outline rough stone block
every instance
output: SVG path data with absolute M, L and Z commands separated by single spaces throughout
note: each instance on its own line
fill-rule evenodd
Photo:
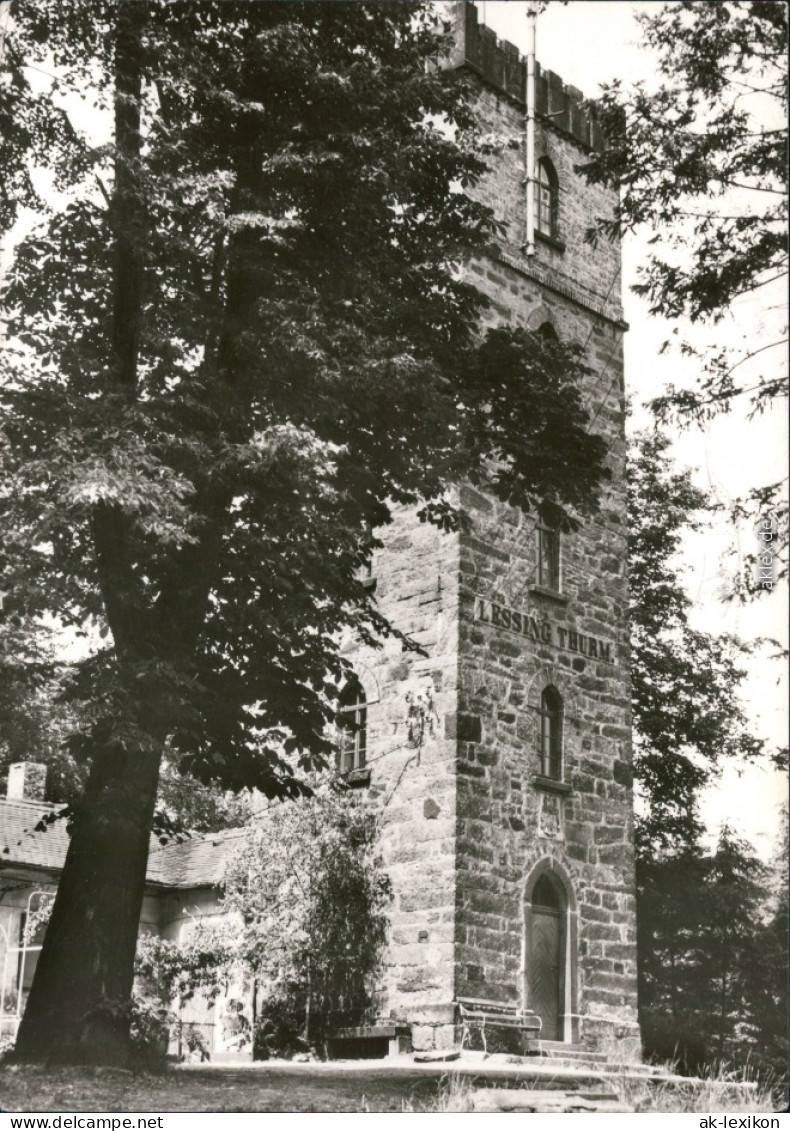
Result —
M 423 808 L 423 814 L 426 820 L 436 820 L 438 817 L 441 811 L 440 807 L 435 800 L 429 798 L 425 800 Z

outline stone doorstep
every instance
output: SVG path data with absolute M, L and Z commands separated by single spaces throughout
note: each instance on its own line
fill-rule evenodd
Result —
M 541 1055 L 553 1060 L 561 1060 L 588 1063 L 592 1065 L 604 1065 L 608 1063 L 609 1059 L 606 1053 L 589 1049 L 581 1044 L 542 1040 L 540 1043 Z
M 470 1096 L 472 1112 L 549 1113 L 633 1113 L 633 1108 L 623 1104 L 618 1093 L 599 1091 L 569 1091 L 513 1089 L 489 1089 L 474 1090 Z

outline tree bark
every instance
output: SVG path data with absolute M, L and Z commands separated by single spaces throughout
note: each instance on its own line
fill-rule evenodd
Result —
M 107 748 L 96 753 L 79 811 L 31 991 L 17 1038 L 16 1055 L 21 1060 L 50 1060 L 92 1063 L 125 1063 L 129 1054 L 129 1028 L 134 956 L 143 898 L 150 832 L 158 780 L 159 758 L 155 753 Z

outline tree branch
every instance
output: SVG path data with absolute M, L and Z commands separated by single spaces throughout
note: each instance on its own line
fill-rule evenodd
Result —
M 754 185 L 750 185 L 724 178 L 721 182 L 735 188 L 739 188 L 748 191 L 753 191 L 762 192 L 786 198 L 786 191 L 781 189 L 774 189 L 764 186 Z
M 57 78 L 48 72 L 24 62 L 11 44 L 6 43 L 7 53 L 15 68 L 17 75 L 29 91 L 31 86 L 22 74 L 23 69 L 30 69 L 52 77 Z M 58 114 L 72 140 L 79 145 L 82 149 L 86 148 L 85 141 L 77 131 L 70 118 L 65 108 L 50 104 L 52 109 Z M 107 206 L 111 204 L 110 194 L 99 174 L 94 170 L 94 175 L 99 189 Z
M 747 361 L 763 352 L 775 347 L 787 344 L 787 337 L 782 339 L 772 342 L 753 351 L 747 354 L 736 362 L 725 372 L 724 377 L 730 374 L 736 369 Z

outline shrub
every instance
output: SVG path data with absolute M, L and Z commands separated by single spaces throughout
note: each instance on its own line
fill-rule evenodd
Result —
M 293 1031 L 302 1033 L 303 1047 L 321 1042 L 331 1029 L 359 1024 L 374 1014 L 376 981 L 386 940 L 390 886 L 377 852 L 377 831 L 373 815 L 357 800 L 327 789 L 282 808 L 252 837 L 226 874 L 226 909 L 236 914 L 243 923 L 239 954 L 244 967 L 253 973 L 259 987 L 259 1047 L 296 1047 Z

